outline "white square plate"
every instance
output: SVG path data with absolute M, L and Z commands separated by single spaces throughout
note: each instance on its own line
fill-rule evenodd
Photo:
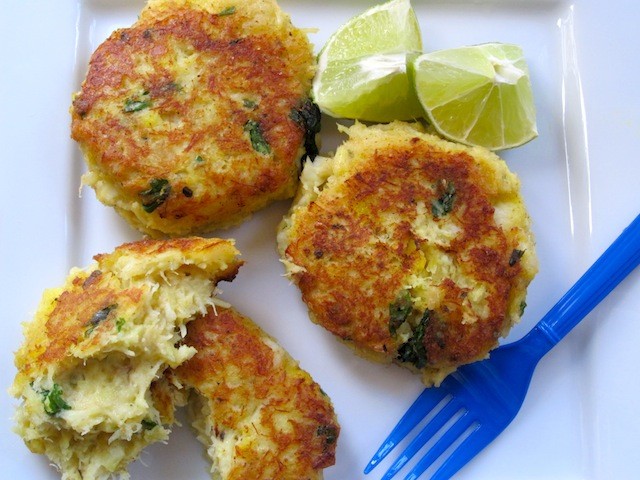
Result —
M 530 288 L 526 315 L 507 340 L 521 338 L 637 214 L 640 203 L 640 96 L 637 91 L 640 6 L 633 0 L 559 0 L 413 0 L 422 28 L 425 51 L 493 41 L 521 44 L 528 59 L 538 112 L 539 139 L 502 155 L 519 176 L 536 232 L 541 270 Z M 14 376 L 13 354 L 22 340 L 20 323 L 30 318 L 44 289 L 61 283 L 72 265 L 85 266 L 94 254 L 110 251 L 122 242 L 140 238 L 112 210 L 100 205 L 89 188 L 78 197 L 79 176 L 85 168 L 77 148 L 69 138 L 69 109 L 71 94 L 78 89 L 92 51 L 115 28 L 131 25 L 142 6 L 142 1 L 98 0 L 55 2 L 33 1 L 4 3 L 0 23 L 2 70 L 0 77 L 0 125 L 3 183 L 0 193 L 0 304 L 3 308 L 2 386 L 8 388 Z M 636 408 L 640 387 L 636 365 L 640 359 L 640 272 L 635 272 L 539 365 L 523 410 L 506 432 L 459 473 L 460 479 L 638 479 L 640 418 Z M 309 320 L 296 288 L 286 281 L 275 251 L 275 228 L 290 203 L 280 202 L 259 213 L 242 226 L 220 234 L 235 238 L 246 262 L 234 284 L 223 286 L 223 296 L 279 340 L 333 399 L 342 427 L 335 466 L 325 471 L 326 480 L 364 479 L 362 471 L 374 451 L 422 388 L 417 377 L 397 367 L 372 364 L 358 358 Z M 209 479 L 203 451 L 187 427 L 175 429 L 168 444 L 151 446 L 131 468 L 133 479 Z M 298 26 L 319 29 L 310 36 L 318 51 L 337 26 L 374 3 L 362 0 L 341 1 L 283 0 L 281 4 Z M 0 426 L 0 469 L 3 478 L 60 478 L 44 457 L 32 455 L 11 429 L 11 415 L 17 402 L 3 393 Z M 335 148 L 339 141 L 332 119 L 324 118 L 323 151 Z M 379 479 L 387 462 L 367 477 Z

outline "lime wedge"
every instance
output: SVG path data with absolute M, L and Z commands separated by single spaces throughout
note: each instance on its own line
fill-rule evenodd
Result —
M 374 7 L 351 19 L 332 35 L 320 53 L 318 60 L 318 71 L 313 84 L 313 96 L 322 111 L 332 116 L 380 122 L 387 122 L 396 119 L 406 120 L 420 117 L 422 112 L 414 91 L 411 79 L 407 76 L 407 58 L 412 58 L 423 49 L 418 22 L 409 0 L 393 0 Z
M 412 65 L 417 95 L 429 120 L 437 131 L 446 138 L 465 144 L 482 146 L 492 150 L 500 150 L 514 147 L 524 144 L 537 136 L 535 108 L 528 69 L 522 49 L 515 45 L 496 43 L 444 50 L 421 55 L 414 60 Z

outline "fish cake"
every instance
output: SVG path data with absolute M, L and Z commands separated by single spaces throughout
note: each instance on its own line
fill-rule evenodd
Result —
M 190 410 L 199 439 L 207 448 L 207 452 L 212 462 L 211 477 L 220 480 L 274 479 L 283 480 L 308 480 L 321 479 L 323 469 L 334 464 L 336 445 L 340 429 L 330 399 L 289 354 L 255 324 L 232 308 L 217 308 L 217 313 L 210 309 L 208 313 L 189 324 L 184 344 L 197 350 L 193 357 L 170 373 L 191 392 Z
M 537 271 L 537 261 L 530 220 L 520 193 L 519 181 L 500 158 L 487 150 L 448 142 L 425 132 L 419 124 L 395 123 L 367 127 L 358 123 L 345 131 L 349 137 L 336 151 L 333 158 L 318 158 L 303 169 L 301 184 L 291 209 L 279 227 L 278 242 L 280 254 L 290 278 L 299 286 L 311 318 L 368 359 L 397 363 L 420 373 L 425 385 L 437 384 L 460 365 L 485 358 L 523 313 L 527 288 Z
M 303 31 L 295 27 L 274 0 L 231 2 L 227 0 L 150 0 L 132 27 L 117 30 L 93 52 L 86 77 L 71 106 L 71 135 L 79 144 L 88 167 L 83 183 L 91 186 L 102 203 L 111 206 L 135 228 L 151 236 L 181 236 L 212 231 L 239 223 L 252 213 L 273 201 L 292 197 L 295 192 L 305 149 L 313 155 L 315 134 L 319 129 L 319 110 L 308 98 L 315 67 L 311 44 Z
M 241 264 L 232 241 L 218 239 L 183 238 L 174 240 L 148 240 L 122 245 L 110 254 L 97 255 L 93 264 L 86 269 L 73 268 L 63 287 L 46 290 L 33 320 L 24 326 L 25 341 L 14 357 L 18 371 L 10 392 L 21 401 L 17 409 L 15 429 L 32 452 L 46 455 L 59 469 L 64 480 L 96 479 L 109 478 L 114 474 L 128 479 L 127 467 L 147 444 L 166 440 L 173 420 L 173 400 L 170 389 L 156 381 L 167 367 L 176 367 L 196 354 L 193 347 L 177 344 L 185 333 L 186 324 L 215 304 L 216 284 L 222 280 L 232 280 Z

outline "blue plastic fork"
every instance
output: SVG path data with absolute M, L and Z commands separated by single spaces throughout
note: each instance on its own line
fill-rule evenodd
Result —
M 365 468 L 364 473 L 368 473 L 386 457 L 398 443 L 427 416 L 433 416 L 381 479 L 390 480 L 432 437 L 435 442 L 404 479 L 416 480 L 448 449 L 453 448 L 430 479 L 448 479 L 498 436 L 514 419 L 522 405 L 534 370 L 539 360 L 570 331 L 640 263 L 640 214 L 575 284 L 525 337 L 513 343 L 499 347 L 492 352 L 489 359 L 464 366 L 446 378 L 438 388 L 426 388 L 401 419 Z M 435 435 L 442 429 L 444 433 L 435 441 Z

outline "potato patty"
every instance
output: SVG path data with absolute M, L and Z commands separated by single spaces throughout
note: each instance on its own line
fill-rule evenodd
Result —
M 437 384 L 460 365 L 486 357 L 487 353 L 522 315 L 527 287 L 537 271 L 537 262 L 529 218 L 520 195 L 518 179 L 496 155 L 484 149 L 461 146 L 424 133 L 417 124 L 397 123 L 367 127 L 357 123 L 347 131 L 349 139 L 337 149 L 334 158 L 319 158 L 305 166 L 294 205 L 281 224 L 278 241 L 280 253 L 291 279 L 297 283 L 313 319 L 363 355 L 376 361 L 392 361 L 421 372 L 424 384 Z
M 79 143 L 89 169 L 82 182 L 93 187 L 99 200 L 117 210 L 132 226 L 152 236 L 168 235 L 175 236 L 204 232 L 236 224 L 271 201 L 292 197 L 295 192 L 303 151 L 313 149 L 313 137 L 319 126 L 319 112 L 308 96 L 315 67 L 311 46 L 304 32 L 294 27 L 275 1 L 230 2 L 226 0 L 150 0 L 133 26 L 115 31 L 92 55 L 87 75 L 72 104 L 72 138 Z
M 319 387 L 278 344 L 251 321 L 234 310 L 218 307 L 217 314 L 211 309 L 206 315 L 189 324 L 185 344 L 198 350 L 194 356 L 171 373 L 183 385 L 192 390 L 190 407 L 194 426 L 212 461 L 212 478 L 222 480 L 266 479 L 291 480 L 322 479 L 322 469 L 334 464 L 339 427 L 330 400 Z
M 32 452 L 45 454 L 61 470 L 63 479 L 108 478 L 115 473 L 127 479 L 126 466 L 150 443 L 166 440 L 169 430 L 165 427 L 173 421 L 172 400 L 166 396 L 167 389 L 153 383 L 167 367 L 176 367 L 195 354 L 193 347 L 176 344 L 184 336 L 186 323 L 203 313 L 217 301 L 213 298 L 218 280 L 232 280 L 241 264 L 231 240 L 184 238 L 167 241 L 149 240 L 123 245 L 110 254 L 96 256 L 94 264 L 85 269 L 73 269 L 63 287 L 47 290 L 32 321 L 25 325 L 25 341 L 16 354 L 15 361 L 18 372 L 10 392 L 22 401 L 16 413 L 16 429 Z

